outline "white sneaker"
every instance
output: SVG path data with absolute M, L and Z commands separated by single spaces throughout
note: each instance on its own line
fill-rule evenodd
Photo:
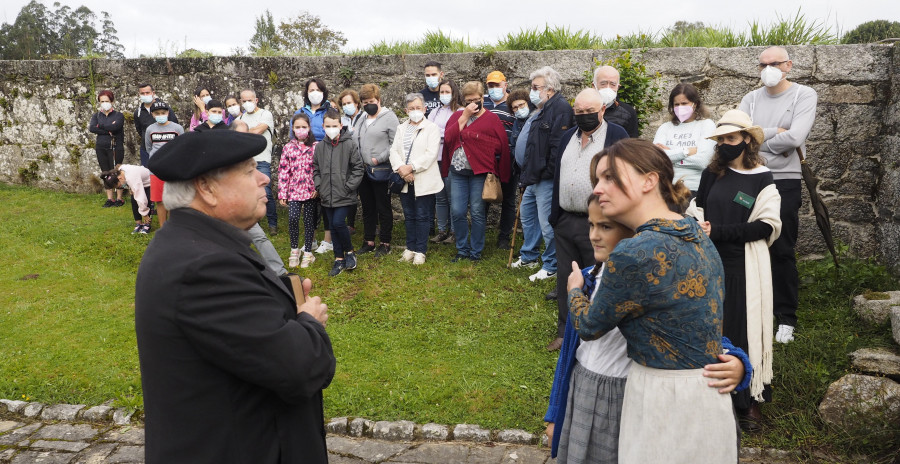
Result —
M 794 331 L 794 326 L 783 324 L 779 324 L 777 332 L 775 336 L 775 341 L 779 343 L 786 344 L 790 342 L 794 341 L 793 333 Z
M 291 267 L 297 267 L 300 263 L 300 250 L 298 249 L 291 249 L 289 257 L 289 262 L 288 266 Z
M 536 273 L 530 276 L 529 277 L 530 281 L 534 282 L 538 280 L 544 280 L 555 276 L 557 272 L 548 272 L 542 268 Z
M 511 267 L 515 269 L 522 268 L 534 268 L 538 266 L 538 262 L 536 261 L 532 261 L 526 262 L 519 258 L 518 260 L 512 263 Z
M 308 268 L 316 259 L 316 257 L 310 252 L 305 252 L 304 251 L 302 260 L 300 264 L 301 269 L 302 268 Z
M 330 251 L 333 251 L 333 246 L 331 242 L 330 242 L 322 241 L 324 242 L 320 242 L 319 247 L 315 249 L 315 253 L 320 254 L 326 253 Z
M 426 256 L 424 253 L 420 253 L 416 252 L 412 261 L 414 265 L 421 265 L 425 263 L 426 261 Z
M 408 249 L 404 250 L 398 262 L 412 262 L 416 253 Z

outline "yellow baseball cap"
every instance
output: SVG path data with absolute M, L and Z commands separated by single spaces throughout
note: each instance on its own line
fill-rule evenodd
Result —
M 507 81 L 505 76 L 502 72 L 498 71 L 493 71 L 487 75 L 487 82 L 490 83 L 498 83 Z

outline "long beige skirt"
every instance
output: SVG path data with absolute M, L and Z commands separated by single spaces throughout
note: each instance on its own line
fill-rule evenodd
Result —
M 665 463 L 669 464 L 738 463 L 738 446 L 737 430 L 730 395 L 718 393 L 717 389 L 706 386 L 709 380 L 702 376 L 702 369 L 682 370 L 664 370 L 645 367 L 637 363 L 633 363 L 626 382 L 619 440 L 619 464 Z

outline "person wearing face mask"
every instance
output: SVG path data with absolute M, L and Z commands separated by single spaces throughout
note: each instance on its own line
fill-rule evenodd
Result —
M 508 105 L 508 94 L 506 77 L 502 72 L 495 70 L 488 74 L 487 79 L 488 94 L 484 97 L 484 107 L 499 117 L 503 125 L 510 143 L 510 152 L 512 153 L 511 131 L 515 119 Z M 519 172 L 515 163 L 511 163 L 511 171 L 510 181 L 501 184 L 503 197 L 501 205 L 501 211 L 498 229 L 497 248 L 504 250 L 508 250 L 510 246 L 510 239 L 516 215 L 517 195 L 517 188 Z
M 163 100 L 156 99 L 150 107 L 155 122 L 145 129 L 144 147 L 148 153 L 148 162 L 158 150 L 184 132 L 183 127 L 177 123 L 170 121 L 171 112 L 169 107 Z M 151 193 L 150 200 L 156 204 L 156 210 L 160 229 L 168 219 L 168 211 L 162 201 L 163 196 L 164 182 L 151 172 Z
M 146 129 L 156 122 L 151 112 L 151 104 L 158 99 L 155 93 L 154 87 L 148 83 L 143 83 L 138 85 L 140 103 L 134 112 L 133 119 L 135 127 L 139 140 L 144 141 Z M 140 143 L 140 153 L 141 165 L 146 167 L 149 161 L 149 154 L 146 150 L 143 143 Z M 178 119 L 174 112 L 169 112 L 168 118 L 170 122 L 178 123 Z
M 98 95 L 99 111 L 92 116 L 89 125 L 89 131 L 97 135 L 95 146 L 97 158 L 101 171 L 108 171 L 113 169 L 116 165 L 121 164 L 124 158 L 124 115 L 113 108 L 114 94 L 109 90 L 102 90 Z M 102 206 L 103 208 L 124 206 L 121 189 L 106 189 L 107 200 Z
M 203 123 L 207 121 L 207 105 L 212 99 L 210 92 L 206 87 L 201 86 L 196 89 L 193 98 L 193 110 L 189 125 L 189 131 L 194 131 L 195 128 Z
M 430 113 L 427 118 L 438 127 L 440 134 L 440 143 L 437 160 L 441 164 L 446 125 L 448 120 L 461 107 L 461 98 L 458 86 L 453 81 L 445 80 L 440 83 L 439 91 L 441 106 Z M 448 176 L 442 176 L 444 188 L 436 194 L 435 209 L 437 219 L 438 233 L 431 239 L 431 243 L 455 244 L 455 239 L 452 222 L 450 216 L 450 207 L 451 187 Z
M 352 89 L 345 89 L 340 94 L 337 101 L 337 106 L 341 108 L 342 115 L 341 118 L 342 126 L 347 129 L 347 133 L 352 136 L 355 124 L 358 120 L 367 114 L 362 110 L 362 105 L 358 93 Z M 351 235 L 355 233 L 355 221 L 358 209 L 358 203 L 352 206 L 348 214 L 347 222 Z M 326 233 L 326 240 L 331 241 L 330 233 Z
M 313 179 L 313 154 L 317 143 L 311 133 L 308 116 L 301 113 L 293 116 L 291 124 L 294 137 L 283 147 L 278 171 L 279 189 L 278 194 L 280 205 L 289 207 L 289 234 L 291 250 L 289 258 L 289 266 L 307 268 L 316 260 L 313 251 L 314 234 L 317 226 L 320 204 Z M 299 223 L 302 211 L 303 218 L 304 244 L 302 262 L 300 257 L 299 238 Z
M 325 112 L 333 106 L 328 99 L 329 93 L 324 81 L 318 78 L 311 78 L 304 83 L 304 106 L 296 111 L 294 114 L 303 113 L 309 117 L 312 131 L 316 141 L 320 141 L 326 136 L 323 127 L 323 120 Z
M 434 110 L 441 107 L 439 89 L 439 85 L 444 79 L 444 74 L 442 70 L 442 63 L 433 60 L 425 63 L 424 68 L 424 74 L 426 86 L 420 92 L 423 96 L 425 100 L 426 110 L 426 118 Z
M 365 174 L 359 187 L 359 196 L 362 203 L 362 212 L 364 224 L 364 242 L 358 253 L 362 254 L 374 251 L 376 259 L 389 253 L 393 227 L 393 216 L 390 193 L 388 189 L 388 180 L 392 171 L 389 161 L 390 151 L 399 121 L 394 112 L 381 106 L 380 89 L 376 84 L 364 84 L 359 93 L 366 117 L 358 119 L 352 135 L 357 144 L 365 166 Z M 376 223 L 378 228 L 380 243 L 376 248 Z
M 224 112 L 222 103 L 215 99 L 211 99 L 206 102 L 207 117 L 205 121 L 194 128 L 193 131 L 200 132 L 216 129 L 216 130 L 227 129 L 230 127 L 224 121 Z
M 692 192 L 696 193 L 700 180 L 700 174 L 712 159 L 715 143 L 707 137 L 715 130 L 715 124 L 707 118 L 707 110 L 694 86 L 688 83 L 682 83 L 675 86 L 670 93 L 668 108 L 671 120 L 665 123 L 658 129 L 654 138 L 654 144 L 663 150 L 673 163 L 676 180 L 683 179 L 685 184 Z
M 566 287 L 573 261 L 581 268 L 589 267 L 595 263 L 593 249 L 590 242 L 589 231 L 584 219 L 588 212 L 584 199 L 590 196 L 593 187 L 590 182 L 591 160 L 595 154 L 621 140 L 630 138 L 623 127 L 605 120 L 604 115 L 606 108 L 599 93 L 592 89 L 584 89 L 576 96 L 574 110 L 575 127 L 563 134 L 553 164 L 557 167 L 552 188 L 552 202 L 549 220 L 556 254 L 553 258 L 558 262 L 557 293 L 563 297 L 557 299 L 558 314 L 557 325 L 559 337 L 564 334 L 567 315 L 569 311 Z M 552 348 L 562 340 L 554 340 Z
M 239 99 L 233 96 L 229 96 L 225 98 L 224 103 L 225 112 L 223 112 L 224 118 L 225 123 L 229 126 L 231 126 L 232 122 L 238 118 L 242 114 L 242 110 Z
M 698 220 L 703 231 L 710 237 L 721 259 L 724 271 L 725 296 L 722 315 L 722 334 L 749 354 L 754 373 L 749 390 L 731 396 L 744 431 L 760 431 L 762 419 L 760 402 L 771 401 L 773 319 L 772 274 L 768 247 L 780 236 L 782 224 L 780 217 L 781 198 L 775 185 L 773 174 L 765 165 L 759 154 L 760 145 L 764 142 L 764 130 L 753 123 L 747 114 L 739 110 L 730 110 L 722 116 L 710 138 L 717 143 L 714 156 L 708 168 L 702 172 L 698 193 L 686 212 Z
M 529 93 L 527 90 L 520 89 L 510 92 L 508 97 L 509 107 L 514 119 L 513 125 L 509 136 L 511 153 L 517 155 L 520 150 L 517 150 L 517 141 L 522 134 L 525 125 L 532 113 L 534 106 L 529 99 Z M 525 143 L 520 147 L 522 154 L 522 161 L 524 161 L 524 153 Z M 522 164 L 516 157 L 517 166 L 517 170 L 521 170 Z M 527 133 L 526 136 L 523 140 L 527 140 Z
M 271 112 L 258 106 L 258 99 L 255 91 L 251 89 L 246 89 L 240 92 L 241 105 L 245 112 L 237 118 L 248 125 L 250 133 L 263 135 L 267 141 L 266 149 L 254 157 L 257 169 L 271 179 L 271 167 L 273 143 L 272 138 L 274 127 L 274 119 Z M 270 183 L 265 186 L 268 201 L 266 205 L 266 214 L 270 235 L 277 235 L 277 213 Z
M 593 86 L 601 95 L 602 101 L 606 107 L 605 116 L 606 121 L 620 125 L 626 130 L 630 137 L 635 138 L 639 137 L 638 123 L 636 110 L 630 105 L 617 99 L 617 93 L 620 87 L 620 74 L 613 66 L 599 66 L 594 73 Z
M 797 322 L 799 276 L 796 265 L 795 247 L 799 230 L 799 211 L 802 203 L 801 166 L 797 150 L 801 151 L 804 157 L 808 158 L 806 143 L 816 116 L 817 94 L 812 88 L 788 80 L 787 75 L 792 69 L 793 64 L 785 48 L 776 46 L 767 48 L 759 55 L 758 66 L 764 87 L 752 91 L 743 97 L 738 109 L 747 113 L 756 124 L 763 128 L 764 140 L 760 147 L 760 154 L 773 174 L 775 184 L 782 198 L 781 207 L 782 233 L 770 248 L 774 289 L 774 312 L 778 326 L 775 340 L 780 343 L 788 343 L 794 339 L 793 335 Z
M 437 152 L 440 146 L 440 132 L 437 126 L 425 118 L 424 98 L 418 93 L 410 93 L 405 98 L 405 104 L 409 120 L 400 125 L 391 147 L 390 156 L 391 167 L 406 183 L 399 195 L 403 209 L 406 233 L 406 247 L 399 261 L 420 265 L 425 264 L 429 230 L 432 226 L 435 203 L 435 194 L 443 189 L 437 157 Z

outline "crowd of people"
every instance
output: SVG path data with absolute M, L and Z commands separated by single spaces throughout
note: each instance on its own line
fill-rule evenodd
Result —
M 565 95 L 560 74 L 548 65 L 531 72 L 529 88 L 511 89 L 501 70 L 461 85 L 445 77 L 441 63 L 428 61 L 423 68 L 425 87 L 403 97 L 404 122 L 382 102 L 381 90 L 375 83 L 344 90 L 332 100 L 325 82 L 313 77 L 304 84 L 304 105 L 292 114 L 277 169 L 272 169 L 275 117 L 261 106 L 252 88 L 218 101 L 206 87 L 195 91 L 189 133 L 223 129 L 260 135 L 252 164 L 262 177 L 269 234 L 277 234 L 276 198 L 288 209 L 290 245 L 287 268 L 309 267 L 320 253 L 334 252 L 330 277 L 354 269 L 363 253 L 381 257 L 392 253 L 392 194 L 400 195 L 407 241 L 398 261 L 424 265 L 430 244 L 455 244 L 454 262 L 479 262 L 485 249 L 487 211 L 493 201 L 500 207 L 496 248 L 509 249 L 518 216 L 524 236 L 514 268 L 532 268 L 531 281 L 556 278 L 556 287 L 546 298 L 557 302 L 557 334 L 546 349 L 561 350 L 545 419 L 559 462 L 736 462 L 740 430 L 759 431 L 762 418 L 760 404 L 772 400 L 772 342 L 790 343 L 794 335 L 799 282 L 795 260 L 800 202 L 800 158 L 815 118 L 816 91 L 787 79 L 793 64 L 783 47 L 763 50 L 757 63 L 764 86 L 747 94 L 739 106 L 713 122 L 698 89 L 689 83 L 677 84 L 668 95 L 669 120 L 658 129 L 652 142 L 639 139 L 635 108 L 617 98 L 621 79 L 615 67 L 597 67 L 591 87 L 578 91 L 571 106 Z M 134 114 L 135 129 L 141 137 L 141 166 L 122 164 L 124 119 L 112 106 L 114 95 L 106 90 L 97 95 L 100 110 L 91 121 L 109 207 L 123 205 L 121 187 L 130 188 L 136 233 L 148 234 L 153 204 L 161 228 L 167 219 L 165 181 L 154 174 L 154 155 L 185 132 L 170 109 L 148 84 L 139 86 L 141 103 Z M 288 272 L 258 223 L 246 224 L 269 271 L 282 276 Z M 358 247 L 351 241 L 358 204 L 362 207 L 363 235 Z M 315 235 L 321 217 L 326 231 L 320 242 Z M 279 180 L 276 194 L 269 185 L 273 174 Z

